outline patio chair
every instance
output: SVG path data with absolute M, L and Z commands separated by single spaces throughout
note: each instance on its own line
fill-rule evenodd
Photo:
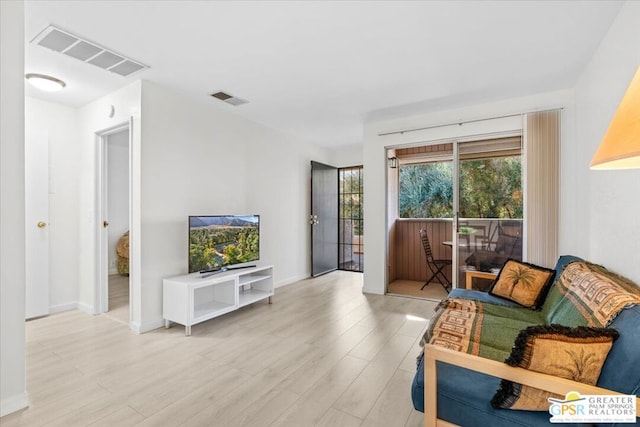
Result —
M 420 289 L 423 290 L 435 277 L 447 292 L 451 291 L 452 284 L 451 282 L 443 271 L 444 267 L 452 265 L 452 259 L 434 259 L 427 233 L 425 229 L 420 229 L 419 233 L 423 246 L 426 257 L 428 271 L 431 275 Z

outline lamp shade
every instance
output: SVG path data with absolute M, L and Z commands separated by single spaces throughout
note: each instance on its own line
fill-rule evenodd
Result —
M 640 168 L 640 68 L 639 66 L 615 114 L 603 139 L 591 162 L 591 169 L 619 169 Z

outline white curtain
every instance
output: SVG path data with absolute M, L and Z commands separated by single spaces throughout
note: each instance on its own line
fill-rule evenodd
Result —
M 550 110 L 524 114 L 524 145 L 526 162 L 524 175 L 525 197 L 525 207 L 526 245 L 524 254 L 527 262 L 553 268 L 558 256 L 559 191 L 560 187 L 559 177 L 560 133 L 561 110 Z

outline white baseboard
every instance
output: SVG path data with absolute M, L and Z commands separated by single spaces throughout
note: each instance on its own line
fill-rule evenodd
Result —
M 28 407 L 29 403 L 28 395 L 26 391 L 22 392 L 22 393 L 0 400 L 0 417 L 2 417 L 9 414 Z
M 129 326 L 131 331 L 135 333 L 140 334 L 141 332 L 141 324 L 138 322 L 136 322 L 130 321 Z
M 289 285 L 308 278 L 310 277 L 307 275 L 301 275 L 299 276 L 298 276 L 286 279 L 274 284 L 274 288 L 277 288 Z
M 94 306 L 86 304 L 87 303 L 77 302 L 77 309 L 91 315 L 95 315 L 96 313 L 94 309 Z
M 54 306 L 49 307 L 49 313 L 52 314 L 78 309 L 78 303 L 76 302 L 69 302 L 71 303 L 62 304 Z
M 158 319 L 149 322 L 145 322 L 141 323 L 137 322 L 130 322 L 130 329 L 134 332 L 140 334 L 148 332 L 159 328 L 164 327 L 164 319 Z

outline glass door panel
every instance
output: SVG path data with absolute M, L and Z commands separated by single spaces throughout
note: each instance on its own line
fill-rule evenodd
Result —
M 468 284 L 485 291 L 491 283 L 490 275 L 498 273 L 508 258 L 522 260 L 523 206 L 521 138 L 517 137 L 459 143 L 457 147 L 454 196 L 454 204 L 457 213 L 454 230 L 454 242 L 455 246 L 454 269 L 457 273 L 456 281 L 458 287 L 464 287 Z M 475 274 L 468 272 L 482 272 L 491 274 Z
M 339 168 L 339 238 L 338 242 L 339 248 L 339 262 L 338 269 L 352 271 L 362 272 L 364 263 L 364 245 L 363 230 L 364 226 L 363 213 L 363 166 L 354 166 L 356 167 Z

